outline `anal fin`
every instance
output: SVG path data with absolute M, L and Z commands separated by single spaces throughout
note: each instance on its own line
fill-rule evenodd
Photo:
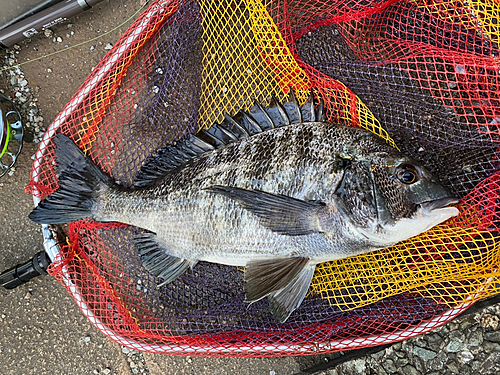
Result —
M 260 300 L 271 293 L 282 289 L 287 286 L 309 261 L 309 258 L 297 257 L 291 258 L 283 258 L 254 261 L 248 262 L 245 268 L 245 273 L 244 278 L 245 280 L 246 302 L 254 302 Z
M 271 293 L 268 298 L 271 312 L 280 323 L 284 323 L 295 310 L 300 306 L 306 295 L 313 277 L 315 269 L 315 264 L 309 262 L 293 279 L 287 286 L 280 290 Z
M 159 286 L 172 282 L 189 268 L 196 266 L 197 261 L 188 260 L 173 256 L 168 254 L 168 249 L 166 248 L 158 242 L 155 233 L 148 232 L 135 235 L 132 241 L 135 245 L 141 258 L 144 268 L 150 273 L 164 280 Z

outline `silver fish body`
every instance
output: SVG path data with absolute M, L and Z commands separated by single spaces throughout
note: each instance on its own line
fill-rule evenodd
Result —
M 65 157 L 61 157 L 61 196 L 49 197 L 30 215 L 36 222 L 51 222 L 86 217 L 99 221 L 116 221 L 147 229 L 134 239 L 146 269 L 169 283 L 199 260 L 246 267 L 245 273 L 247 300 L 251 302 L 269 296 L 271 309 L 279 321 L 285 321 L 303 300 L 317 263 L 351 256 L 387 247 L 419 234 L 457 214 L 458 209 L 448 206 L 456 201 L 420 163 L 394 149 L 374 134 L 361 129 L 327 123 L 307 108 L 297 106 L 293 97 L 290 105 L 275 107 L 290 120 L 278 127 L 252 132 L 250 127 L 260 123 L 254 118 L 264 118 L 273 125 L 277 122 L 274 113 L 259 106 L 253 108 L 253 117 L 227 118 L 225 126 L 176 146 L 171 146 L 161 155 L 148 161 L 136 189 L 123 189 L 101 174 L 96 181 L 88 183 L 84 204 L 80 195 L 68 197 L 64 192 L 75 189 L 72 179 L 80 177 L 66 171 Z M 53 215 L 64 196 L 85 206 L 85 212 L 71 217 Z M 56 160 L 62 152 L 81 159 L 70 141 L 62 139 L 56 145 Z M 82 180 L 88 181 L 89 174 L 98 175 L 95 166 L 86 157 L 82 164 Z M 233 139 L 228 142 L 218 142 L 226 135 Z M 297 121 L 301 117 L 308 117 L 310 121 Z

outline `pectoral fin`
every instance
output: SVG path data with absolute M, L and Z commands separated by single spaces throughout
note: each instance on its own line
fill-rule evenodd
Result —
M 144 267 L 147 271 L 164 280 L 159 286 L 172 282 L 190 267 L 192 268 L 198 262 L 185 259 L 182 259 L 168 254 L 168 249 L 167 249 L 157 241 L 156 234 L 152 233 L 141 233 L 134 236 L 133 242 L 137 248 Z
M 275 232 L 287 235 L 305 235 L 320 232 L 319 221 L 319 213 L 325 209 L 325 203 L 316 201 L 312 202 L 308 202 L 286 196 L 273 194 L 261 191 L 241 189 L 242 188 L 220 186 L 216 185 L 206 190 L 226 197 L 238 202 L 246 209 L 259 217 L 262 225 Z

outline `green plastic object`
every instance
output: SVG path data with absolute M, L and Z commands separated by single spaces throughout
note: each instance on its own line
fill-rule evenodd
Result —
M 0 177 L 2 177 L 9 169 L 13 167 L 22 148 L 23 135 L 23 131 L 20 114 L 16 109 L 13 103 L 3 95 L 0 93 Z

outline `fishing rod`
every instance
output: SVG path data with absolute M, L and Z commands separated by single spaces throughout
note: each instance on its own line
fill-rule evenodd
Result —
M 64 21 L 73 16 L 81 12 L 90 8 L 103 0 L 65 0 L 38 12 L 11 25 L 0 30 L 0 47 L 6 48 L 10 47 L 26 38 L 29 38 L 44 30 Z

